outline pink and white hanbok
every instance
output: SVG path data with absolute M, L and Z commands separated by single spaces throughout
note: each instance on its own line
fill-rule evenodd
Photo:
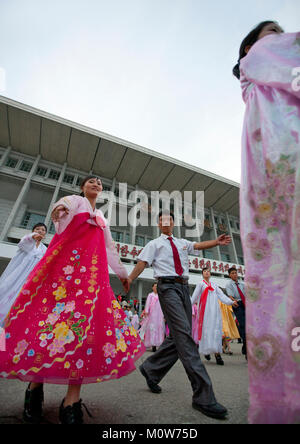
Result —
M 109 282 L 108 263 L 120 278 L 127 278 L 127 273 L 119 258 L 114 246 L 109 227 L 100 210 L 93 210 L 88 199 L 75 195 L 62 198 L 54 207 L 62 205 L 70 211 L 54 224 L 57 232 L 42 259 L 29 276 L 7 318 L 5 327 L 6 339 L 6 352 L 0 352 L 0 378 L 17 378 L 24 381 L 61 384 L 82 384 L 99 382 L 121 377 L 136 369 L 134 362 L 145 352 L 145 347 L 115 298 Z
M 148 295 L 145 308 L 145 312 L 147 315 L 145 319 L 144 336 L 144 343 L 146 347 L 160 346 L 164 340 L 165 336 L 165 326 L 164 317 L 159 301 L 158 294 L 153 292 Z
M 295 328 L 300 326 L 300 33 L 269 35 L 257 41 L 240 63 L 241 83 L 246 109 L 243 136 L 242 165 L 242 178 L 240 199 L 241 231 L 245 261 L 246 274 L 247 324 L 247 343 L 250 384 L 250 400 L 249 423 L 300 423 L 300 353 L 293 348 Z

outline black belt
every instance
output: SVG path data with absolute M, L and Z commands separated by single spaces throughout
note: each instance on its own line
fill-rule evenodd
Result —
M 163 283 L 179 283 L 184 285 L 188 285 L 188 278 L 174 277 L 159 277 L 158 280 L 158 282 Z

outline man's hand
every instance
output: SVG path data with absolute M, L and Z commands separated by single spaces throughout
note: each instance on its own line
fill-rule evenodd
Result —
M 122 279 L 120 279 L 121 282 L 123 286 L 124 290 L 126 293 L 127 294 L 129 292 L 131 283 L 131 279 L 129 278 L 124 279 L 126 278 Z
M 236 308 L 239 306 L 239 305 L 237 301 L 233 301 L 235 302 L 231 305 Z
M 65 215 L 69 214 L 69 210 L 65 207 L 62 205 L 60 205 L 54 209 L 51 215 L 53 222 L 58 222 L 60 218 L 64 216 Z M 60 213 L 62 210 L 65 214 L 60 215 Z
M 232 241 L 231 237 L 228 235 L 222 234 L 224 235 L 219 236 L 217 239 L 217 245 L 224 245 L 222 246 L 230 244 Z

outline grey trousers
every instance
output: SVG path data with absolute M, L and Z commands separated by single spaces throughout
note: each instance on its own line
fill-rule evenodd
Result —
M 192 337 L 191 327 L 192 323 L 192 308 L 188 285 L 184 285 L 177 283 L 163 283 L 158 282 L 158 293 L 160 304 L 170 331 L 170 336 L 166 338 L 157 351 L 153 354 L 143 363 L 143 367 L 150 379 L 158 384 L 176 362 L 180 358 L 191 384 L 193 392 L 193 402 L 205 406 L 214 404 L 216 402 L 210 378 L 204 366 L 201 361 L 198 348 Z

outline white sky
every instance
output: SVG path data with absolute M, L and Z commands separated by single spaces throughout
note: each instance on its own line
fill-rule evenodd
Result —
M 0 0 L 0 88 L 2 83 L 2 95 L 168 155 L 235 181 L 240 182 L 240 143 L 244 110 L 239 83 L 230 73 L 236 62 L 241 41 L 256 24 L 264 20 L 277 20 L 287 32 L 299 31 L 300 0 L 226 0 L 120 0 Z

